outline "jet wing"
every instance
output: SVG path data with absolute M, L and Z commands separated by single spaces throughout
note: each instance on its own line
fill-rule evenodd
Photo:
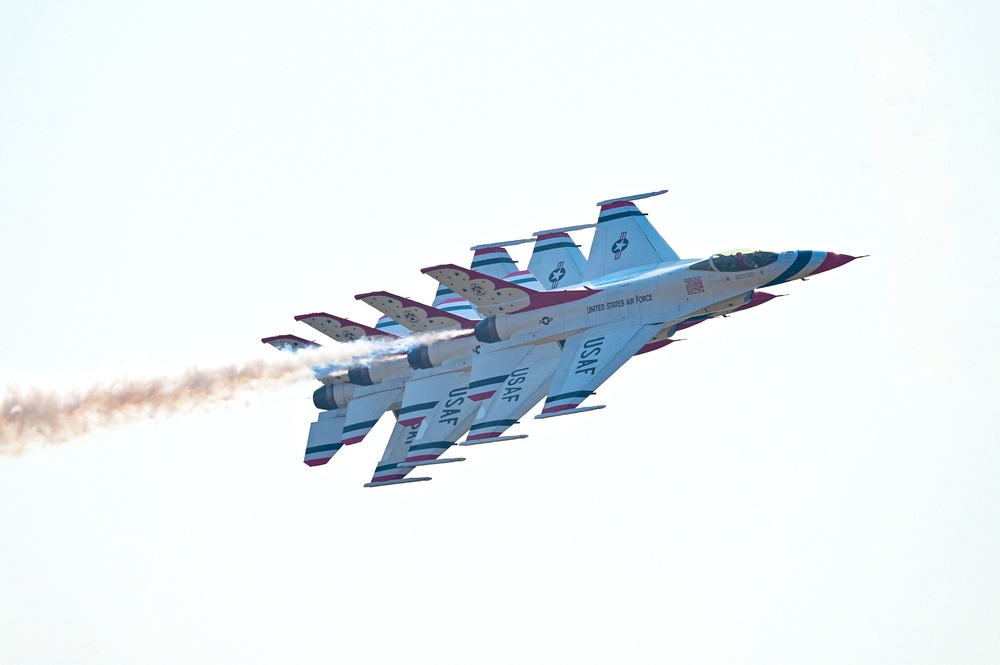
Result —
M 471 374 L 469 380 L 470 399 L 477 401 L 484 401 L 492 398 L 508 379 L 512 371 L 518 367 L 533 347 L 529 345 L 513 346 L 484 344 L 479 346 L 477 354 L 473 359 Z
M 660 331 L 661 326 L 657 324 L 643 325 L 614 323 L 595 327 L 571 336 L 565 340 L 561 356 L 542 413 L 535 418 L 542 418 L 577 412 L 580 404 L 595 390 Z
M 340 410 L 320 412 L 317 421 L 311 424 L 305 452 L 304 463 L 310 466 L 316 466 L 326 464 L 342 447 L 341 439 L 346 416 L 345 410 Z
M 419 424 L 407 426 L 397 420 L 383 455 L 377 466 L 371 481 L 365 484 L 365 487 L 374 487 L 404 483 L 432 480 L 428 477 L 410 478 L 405 478 L 413 467 L 400 467 L 406 456 L 409 446 L 409 441 L 414 437 L 420 428 Z
M 463 461 L 463 458 L 438 459 L 466 431 L 475 415 L 478 405 L 465 397 L 467 373 L 459 371 L 425 377 L 407 382 L 401 407 L 396 413 L 397 423 L 386 449 L 371 481 L 366 487 L 430 479 L 428 478 L 404 479 L 413 468 L 424 465 Z
M 356 299 L 363 301 L 401 325 L 413 332 L 417 332 L 464 328 L 470 329 L 475 327 L 476 322 L 437 308 L 430 306 L 384 291 L 355 295 Z
M 395 335 L 363 325 L 342 317 L 339 317 L 323 312 L 295 316 L 295 320 L 303 322 L 338 342 L 344 343 L 367 337 L 381 336 L 396 337 Z
M 465 388 L 467 376 L 465 372 L 457 372 L 435 373 L 435 369 L 419 373 L 427 375 L 407 381 L 404 390 L 399 415 L 400 423 L 406 426 L 413 425 L 420 425 L 436 408 L 442 400 L 446 398 L 449 391 L 457 387 Z
M 555 370 L 560 358 L 561 350 L 557 342 L 535 346 L 500 349 L 496 352 L 482 354 L 473 361 L 473 377 L 479 363 L 487 365 L 483 373 L 497 377 L 473 389 L 474 382 L 470 382 L 470 392 L 478 391 L 482 406 L 462 446 L 499 440 L 507 429 L 513 425 L 542 399 L 548 391 Z M 522 438 L 527 435 L 519 435 L 505 438 Z
M 460 461 L 465 458 L 439 459 L 471 426 L 479 409 L 479 403 L 468 398 L 468 372 L 459 371 L 448 373 L 435 377 L 434 389 L 438 391 L 439 401 L 427 414 L 423 421 L 420 431 L 409 443 L 408 451 L 402 466 L 411 467 Z M 409 391 L 412 382 L 408 382 L 405 390 Z
M 541 308 L 581 299 L 599 293 L 595 290 L 589 289 L 574 291 L 536 291 L 481 273 L 452 264 L 447 264 L 423 269 L 422 271 L 461 296 L 469 300 L 486 316 Z

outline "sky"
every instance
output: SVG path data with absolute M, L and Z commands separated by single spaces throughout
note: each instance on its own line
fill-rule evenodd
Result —
M 693 259 L 736 247 L 833 251 L 870 257 L 809 280 L 770 289 L 790 297 L 682 332 L 685 341 L 631 361 L 597 392 L 605 410 L 518 425 L 528 439 L 464 449 L 468 461 L 432 469 L 433 482 L 365 490 L 389 432 L 388 417 L 363 441 L 317 469 L 301 464 L 315 383 L 305 379 L 179 414 L 150 410 L 136 421 L 0 458 L 0 661 L 9 663 L 344 662 L 990 663 L 1000 661 L 1000 474 L 996 290 L 1000 101 L 996 3 L 870 2 L 667 3 L 663 2 L 349 3 L 6 3 L 0 18 L 0 385 L 57 390 L 274 357 L 259 338 L 284 333 L 316 338 L 294 315 L 322 310 L 372 323 L 376 314 L 352 295 L 382 289 L 429 301 L 437 285 L 419 268 L 470 259 L 469 246 L 596 220 L 599 200 L 667 188 L 639 206 L 680 255 Z

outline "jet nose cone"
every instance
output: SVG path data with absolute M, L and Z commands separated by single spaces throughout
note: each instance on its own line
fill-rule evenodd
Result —
M 827 253 L 821 264 L 812 273 L 813 275 L 821 273 L 844 265 L 856 259 L 857 257 L 845 254 Z

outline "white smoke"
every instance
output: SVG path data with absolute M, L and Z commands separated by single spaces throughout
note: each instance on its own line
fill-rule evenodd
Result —
M 210 367 L 191 367 L 178 374 L 93 382 L 87 387 L 60 391 L 34 386 L 7 386 L 0 401 L 0 454 L 19 454 L 31 444 L 63 442 L 98 429 L 156 416 L 167 416 L 225 404 L 235 398 L 296 381 L 313 378 L 316 366 L 334 372 L 352 366 L 369 365 L 382 357 L 402 353 L 416 345 L 445 340 L 468 334 L 467 330 L 415 334 L 401 339 L 364 339 L 343 345 L 303 350 L 294 354 L 280 354 L 271 359 L 259 359 Z

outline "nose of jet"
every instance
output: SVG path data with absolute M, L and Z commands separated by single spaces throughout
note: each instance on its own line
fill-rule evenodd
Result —
M 857 257 L 845 254 L 840 254 L 828 252 L 821 263 L 811 274 L 814 275 L 842 266 L 856 259 Z

